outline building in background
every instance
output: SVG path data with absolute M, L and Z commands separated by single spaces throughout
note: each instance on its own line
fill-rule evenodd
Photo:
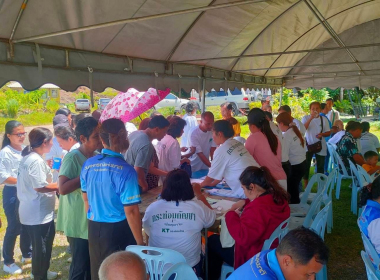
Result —
M 57 86 L 53 84 L 48 83 L 41 86 L 40 89 L 46 90 L 45 91 L 41 98 L 44 100 L 46 100 L 47 99 L 56 101 L 57 103 L 61 103 L 60 100 L 60 88 Z M 9 88 L 16 90 L 20 93 L 27 93 L 30 91 L 25 90 L 20 83 L 16 82 L 11 82 L 6 86 Z

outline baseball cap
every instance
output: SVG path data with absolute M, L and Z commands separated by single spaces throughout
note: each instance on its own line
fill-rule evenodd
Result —
M 247 121 L 243 124 L 253 124 L 257 126 L 263 122 L 266 118 L 265 112 L 258 108 L 254 108 L 252 109 L 251 109 L 247 117 Z
M 55 115 L 53 119 L 53 126 L 60 125 L 65 125 L 69 126 L 69 121 L 67 117 L 68 116 L 66 116 L 62 114 L 57 114 L 59 115 Z

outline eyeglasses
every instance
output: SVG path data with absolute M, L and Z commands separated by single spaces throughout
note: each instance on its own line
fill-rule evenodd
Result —
M 20 138 L 24 136 L 26 136 L 27 132 L 25 132 L 23 133 L 12 134 L 10 135 L 15 135 L 19 137 Z

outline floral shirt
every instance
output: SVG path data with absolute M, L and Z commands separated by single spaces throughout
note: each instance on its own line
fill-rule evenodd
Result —
M 355 162 L 353 158 L 354 155 L 359 153 L 359 152 L 356 139 L 348 132 L 345 133 L 345 134 L 338 143 L 337 145 L 337 149 L 336 150 L 342 161 L 348 173 L 351 174 L 349 162 L 350 159 L 354 164 Z

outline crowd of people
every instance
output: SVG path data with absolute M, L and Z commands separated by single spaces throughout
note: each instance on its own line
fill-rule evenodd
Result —
M 23 263 L 31 262 L 33 279 L 55 279 L 58 273 L 48 271 L 56 228 L 67 237 L 72 257 L 68 279 L 115 279 L 115 272 L 123 262 L 130 266 L 142 267 L 140 260 L 131 254 L 114 253 L 125 249 L 129 245 L 145 245 L 176 250 L 181 253 L 199 277 L 204 276 L 201 236 L 201 230 L 214 224 L 216 216 L 202 189 L 225 184 L 231 189 L 229 196 L 239 199 L 225 215 L 225 223 L 235 245 L 224 247 L 218 234 L 208 237 L 209 279 L 219 279 L 223 262 L 236 268 L 230 279 L 237 279 L 261 269 L 274 276 L 269 279 L 292 279 L 292 275 L 301 272 L 310 275 L 317 273 L 328 260 L 328 250 L 319 237 L 309 229 L 298 229 L 289 233 L 276 250 L 261 252 L 264 242 L 282 222 L 290 217 L 289 204 L 300 203 L 299 194 L 302 177 L 306 188 L 311 163 L 315 161 L 316 173 L 327 173 L 328 159 L 327 141 L 335 145 L 345 167 L 349 170 L 349 160 L 361 165 L 371 174 L 380 169 L 376 166 L 380 144 L 376 137 L 369 132 L 369 123 L 349 122 L 344 130 L 339 113 L 332 109 L 333 101 L 329 99 L 324 103 L 312 102 L 309 107 L 311 113 L 299 120 L 292 117 L 291 107 L 285 105 L 280 107 L 274 124 L 271 105 L 264 102 L 263 107 L 251 109 L 246 118 L 250 133 L 246 140 L 241 135 L 240 122 L 232 115 L 233 107 L 228 103 L 221 104 L 222 120 L 216 120 L 211 112 L 202 112 L 198 125 L 195 103 L 188 102 L 184 117 L 175 116 L 165 117 L 156 112 L 141 122 L 138 129 L 131 123 L 124 123 L 117 119 L 109 119 L 99 123 L 100 113 L 72 115 L 68 109 L 59 109 L 53 121 L 54 133 L 45 128 L 34 128 L 28 135 L 29 145 L 24 147 L 26 133 L 22 124 L 13 120 L 6 124 L 0 159 L 0 183 L 4 184 L 3 203 L 8 224 L 3 247 L 4 271 L 14 275 L 23 272 L 14 259 L 15 239 L 19 235 Z M 159 199 L 148 206 L 141 220 L 139 205 L 143 199 L 141 194 L 163 185 Z M 207 174 L 199 184 L 191 182 L 191 173 L 207 169 Z M 57 196 L 59 201 L 56 225 L 53 218 Z M 146 279 L 146 274 L 140 273 L 135 279 Z M 371 197 L 375 200 L 379 197 L 376 191 Z M 283 273 L 283 277 L 274 278 L 279 273 Z

